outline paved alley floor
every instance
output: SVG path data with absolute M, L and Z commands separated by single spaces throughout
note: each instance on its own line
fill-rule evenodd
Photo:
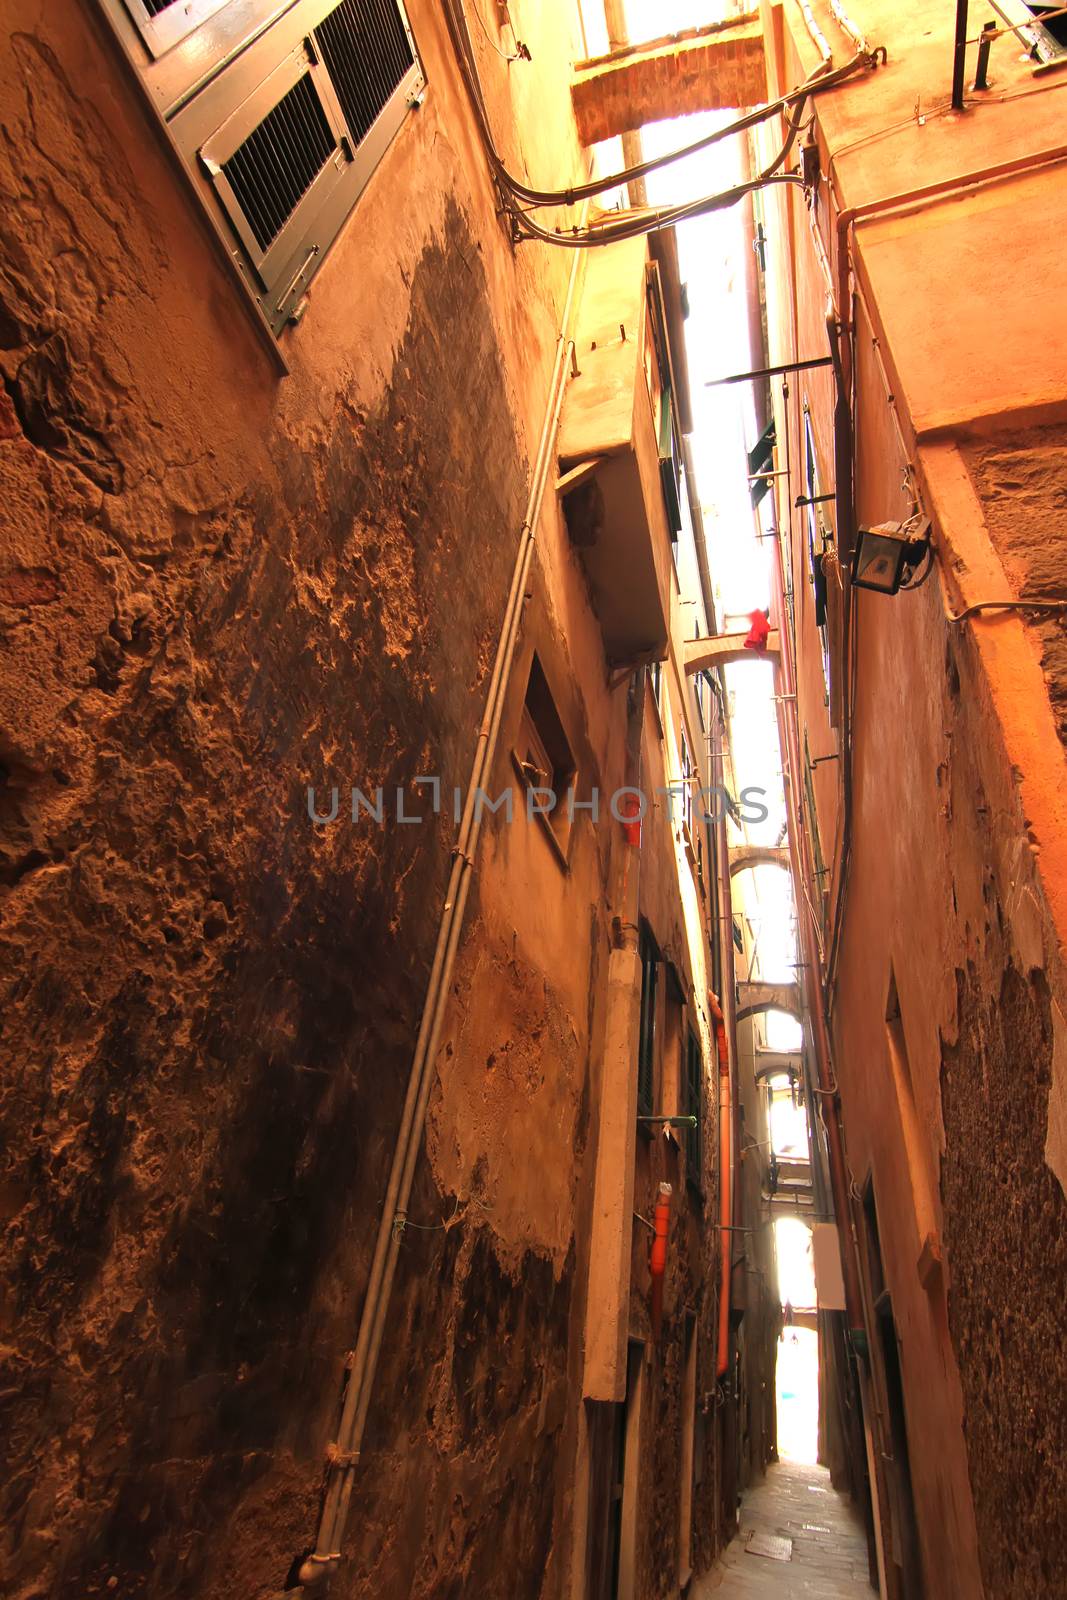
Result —
M 832 1488 L 828 1471 L 819 1466 L 785 1462 L 770 1467 L 763 1483 L 746 1493 L 741 1509 L 738 1535 L 725 1552 L 720 1564 L 692 1586 L 691 1600 L 867 1600 L 874 1593 L 869 1584 L 866 1540 L 861 1522 L 846 1499 Z M 779 1560 L 749 1552 L 750 1538 L 754 1534 L 762 1548 L 783 1551 L 782 1540 L 792 1540 L 790 1560 Z

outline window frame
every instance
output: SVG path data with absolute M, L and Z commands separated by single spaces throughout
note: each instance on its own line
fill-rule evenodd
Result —
M 352 158 L 345 123 L 339 112 L 331 81 L 304 41 L 287 54 L 250 96 L 243 100 L 197 152 L 232 226 L 264 291 L 269 294 L 295 255 L 307 231 L 307 216 L 323 204 L 344 175 L 344 168 L 336 161 L 339 155 L 346 165 Z M 335 151 L 325 162 L 265 251 L 258 245 L 247 214 L 234 191 L 223 167 L 293 88 L 304 78 L 308 77 L 334 137 Z
M 696 1128 L 686 1127 L 685 1134 L 686 1178 L 689 1185 L 699 1193 L 703 1193 L 703 1124 L 705 1091 L 703 1051 L 698 1030 L 690 1022 L 686 1037 L 684 1087 L 685 1091 L 685 1115 L 695 1115 L 697 1119 Z
M 578 768 L 572 745 L 559 710 L 558 701 L 536 649 L 531 656 L 517 729 L 511 752 L 512 763 L 527 793 L 540 789 L 550 788 L 555 797 L 551 810 L 535 809 L 532 814 L 544 832 L 561 866 L 568 869 L 570 844 L 576 814 L 568 796 L 577 794 Z M 537 761 L 537 771 L 546 774 L 545 784 L 533 784 L 529 771 L 531 750 Z M 531 689 L 542 699 L 542 717 L 539 723 L 536 705 L 531 702 Z M 545 720 L 554 721 L 555 727 L 544 727 Z
M 1020 43 L 1028 47 L 1027 54 L 1036 61 L 1035 73 L 1067 65 L 1067 44 L 1060 41 L 1043 23 L 1040 16 L 1032 12 L 1024 0 L 991 0 L 992 8 L 1010 28 L 1016 29 Z M 1050 0 L 1049 9 L 1056 9 L 1054 0 Z
M 287 326 L 299 321 L 306 307 L 306 289 L 332 249 L 410 110 L 420 102 L 426 82 L 403 0 L 387 0 L 403 32 L 411 63 L 384 101 L 362 140 L 349 129 L 339 96 L 314 32 L 343 0 L 228 0 L 204 11 L 197 26 L 157 59 L 126 0 L 97 0 L 118 39 L 234 279 L 239 282 L 281 370 L 288 370 L 276 343 Z M 219 171 L 219 151 L 230 148 L 237 127 L 253 132 L 284 95 L 270 86 L 295 73 L 294 80 L 311 71 L 316 95 L 334 134 L 336 146 L 265 252 L 257 246 L 247 214 Z M 264 108 L 258 122 L 248 116 L 250 105 Z
M 646 320 L 644 362 L 660 467 L 661 491 L 672 549 L 677 545 L 683 522 L 681 492 L 682 464 L 680 442 L 682 435 L 677 416 L 667 317 L 660 269 L 657 260 L 646 263 Z M 658 385 L 654 393 L 649 370 L 649 353 L 653 355 Z
M 141 0 L 124 0 L 125 7 L 152 57 L 158 59 L 200 27 L 227 4 L 230 0 L 183 0 L 176 0 L 153 16 Z
M 803 409 L 804 477 L 806 495 L 809 502 L 804 508 L 808 562 L 808 576 L 816 609 L 816 624 L 820 638 L 826 706 L 830 705 L 830 678 L 829 584 L 821 565 L 821 560 L 831 539 L 818 505 L 813 503 L 821 494 L 818 454 L 810 408 L 805 397 Z M 817 607 L 820 579 L 823 587 L 823 620 L 820 624 L 817 619 Z M 816 541 L 821 541 L 822 550 L 816 551 Z
M 693 785 L 698 773 L 684 725 L 680 729 L 680 765 L 681 771 L 680 784 L 682 804 L 681 824 L 685 838 L 692 846 L 693 838 Z
M 659 979 L 660 950 L 649 925 L 642 917 L 639 924 L 638 946 L 641 971 L 641 995 L 638 1040 L 637 1079 L 637 1117 L 652 1116 L 655 1111 L 655 1060 L 657 1029 L 657 995 Z
M 827 881 L 828 871 L 822 849 L 820 828 L 814 789 L 814 769 L 811 757 L 807 726 L 804 730 L 804 794 L 803 803 L 807 808 L 816 882 L 815 889 L 818 905 L 822 936 L 826 937 L 827 930 L 829 889 Z

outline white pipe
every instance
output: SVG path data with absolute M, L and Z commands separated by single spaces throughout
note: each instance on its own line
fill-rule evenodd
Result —
M 844 9 L 839 0 L 828 0 L 831 11 L 841 29 L 854 45 L 857 51 L 865 55 L 870 55 L 870 49 L 866 40 L 855 26 Z
M 809 34 L 819 50 L 824 64 L 828 64 L 831 60 L 831 51 L 828 43 L 817 23 L 808 0 L 798 0 Z

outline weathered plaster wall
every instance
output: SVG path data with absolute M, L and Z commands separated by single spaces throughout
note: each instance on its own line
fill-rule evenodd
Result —
M 294 375 L 277 382 L 91 14 L 64 1 L 7 10 L 2 172 L 0 698 L 3 1021 L 5 1570 L 17 1595 L 83 1596 L 117 1579 L 119 1594 L 267 1595 L 313 1537 L 325 1442 L 331 1437 L 410 1057 L 448 859 L 449 821 L 412 828 L 345 824 L 345 787 L 401 786 L 421 771 L 464 782 L 514 551 L 568 261 L 509 250 L 495 224 L 492 196 L 434 7 L 410 8 L 431 87 L 422 113 L 408 120 L 313 289 L 306 320 L 286 341 Z M 367 1444 L 378 1468 L 363 1478 L 353 1563 L 339 1592 L 536 1594 L 556 1584 L 551 1552 L 567 1456 L 561 1446 L 574 1267 L 573 1204 L 585 1055 L 570 1048 L 588 1021 L 542 967 L 509 968 L 495 928 L 457 973 L 458 1057 L 482 1060 L 484 1009 L 498 1011 L 503 1076 L 516 1064 L 511 1042 L 544 1027 L 544 1047 L 499 1102 L 461 1063 L 451 1084 L 460 1152 L 419 1171 L 411 1219 L 448 1227 L 407 1235 Z M 497 1133 L 559 1110 L 550 1207 L 509 1167 Z M 535 31 L 528 89 L 495 67 L 490 99 L 506 130 L 514 103 L 539 105 L 569 41 Z M 560 176 L 578 159 L 567 120 L 540 116 L 507 144 Z M 303 809 L 306 783 L 342 786 L 341 820 L 315 830 Z
M 1042 971 L 1024 974 L 1004 955 L 999 991 L 973 962 L 957 974 L 960 1033 L 956 1044 L 944 1048 L 941 1081 L 947 1145 L 941 1168 L 946 1244 L 954 1270 L 949 1315 L 963 1386 L 968 1454 L 979 1532 L 982 1574 L 987 1594 L 1010 1597 L 1062 1594 L 1067 1583 L 1067 1473 L 1067 1420 L 1055 1374 L 1063 1336 L 1062 1285 L 1067 1275 L 1067 1201 L 1043 1154 L 1053 1040 L 1048 991 Z M 999 943 L 1001 908 L 994 904 L 990 940 Z
M 1067 593 L 1067 447 L 1062 426 L 1032 428 L 963 442 L 962 453 L 981 505 L 984 522 L 1008 580 L 1010 594 L 1026 598 L 1057 596 Z M 1030 619 L 1040 640 L 1040 659 L 1060 739 L 1067 743 L 1067 638 L 1063 616 L 1031 614 Z
M 912 1473 L 927 1588 L 942 1595 L 1060 1592 L 1063 1419 L 1051 1375 L 1065 1329 L 1055 1265 L 1063 1226 L 1056 1079 L 1064 978 L 1061 625 L 1002 617 L 957 628 L 945 614 L 972 600 L 1061 591 L 1056 472 L 1062 452 L 1050 422 L 1064 410 L 1062 335 L 1044 337 L 993 312 L 993 301 L 1023 246 L 1019 215 L 1055 215 L 1063 197 L 1062 173 L 1055 168 L 856 223 L 849 240 L 859 296 L 838 309 L 854 321 L 857 521 L 862 525 L 907 514 L 914 485 L 934 519 L 940 570 L 917 595 L 858 596 L 851 865 L 832 1013 L 851 1174 L 859 1185 L 873 1175 L 886 1275 L 899 1337 Z M 948 105 L 951 15 L 875 0 L 848 9 L 871 43 L 888 46 L 888 66 L 817 103 L 823 172 L 832 160 L 835 202 L 853 208 L 1058 145 L 1055 102 L 1005 39 L 994 48 L 991 92 L 955 116 Z M 772 360 L 826 348 L 822 321 L 828 286 L 799 203 L 780 200 L 780 226 L 796 240 L 796 281 L 771 290 Z M 831 749 L 818 709 L 819 646 L 799 605 L 801 707 L 816 755 Z M 816 55 L 796 5 L 787 0 L 788 45 L 776 65 L 785 84 L 815 65 Z M 815 779 L 825 845 L 841 825 L 840 764 L 827 763 Z M 1045 238 L 1019 268 L 1053 301 L 1062 285 L 1062 261 Z M 818 374 L 789 384 L 808 390 L 825 459 L 832 441 L 831 390 Z M 891 975 L 897 987 L 907 1059 L 903 1074 L 892 1067 L 886 1017 Z M 813 8 L 836 51 L 840 37 L 827 6 Z M 921 1253 L 932 1220 L 944 1264 Z M 839 241 L 831 213 L 824 237 L 832 266 Z M 789 436 L 794 463 L 801 443 L 794 411 Z M 998 331 L 976 346 L 970 332 L 983 324 Z

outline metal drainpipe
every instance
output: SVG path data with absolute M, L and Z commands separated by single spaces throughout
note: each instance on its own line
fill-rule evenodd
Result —
M 314 1552 L 302 1564 L 298 1581 L 307 1586 L 319 1585 L 337 1565 L 374 1379 L 404 1220 L 419 1151 L 452 972 L 459 942 L 484 809 L 474 801 L 492 767 L 512 668 L 539 517 L 552 459 L 573 342 L 569 333 L 581 254 L 577 254 L 570 274 L 541 434 L 483 717 L 477 737 L 463 814 L 452 856 L 452 865 L 409 1080 L 338 1432 L 328 1467 L 328 1479 Z
M 732 1271 L 733 1184 L 736 1167 L 737 1042 L 736 1027 L 736 983 L 733 938 L 732 888 L 729 861 L 726 811 L 724 806 L 716 824 L 716 847 L 723 961 L 721 1006 L 728 1053 L 728 1069 L 724 1079 L 720 1069 L 720 1169 L 725 1163 L 727 1170 L 720 1172 L 720 1183 L 725 1189 L 725 1204 L 720 1203 L 721 1252 L 720 1323 L 717 1376 L 722 1377 L 729 1367 L 729 1311 Z M 727 726 L 721 706 L 717 710 L 721 730 L 713 777 L 720 791 L 724 790 L 725 766 L 723 750 Z M 722 1120 L 724 1110 L 727 1118 L 727 1137 L 723 1139 Z M 725 1313 L 726 1335 L 723 1339 L 723 1318 Z

